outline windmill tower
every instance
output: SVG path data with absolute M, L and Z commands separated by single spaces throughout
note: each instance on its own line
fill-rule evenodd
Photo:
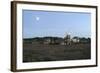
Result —
M 71 45 L 71 37 L 70 33 L 68 34 L 67 32 L 64 38 L 65 45 Z

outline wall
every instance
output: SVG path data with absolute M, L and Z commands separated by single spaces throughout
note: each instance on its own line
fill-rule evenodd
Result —
M 10 7 L 11 9 L 10 5 L 10 1 L 12 0 L 0 0 L 0 73 L 12 73 L 10 70 Z M 39 71 L 34 71 L 34 73 L 54 73 L 52 72 L 57 73 L 67 73 L 65 72 L 70 73 L 87 73 L 85 72 L 92 73 L 99 73 L 100 71 L 100 64 L 98 67 L 86 68 L 69 69 L 54 70 Z M 63 3 L 76 4 L 90 5 L 99 5 L 100 8 L 100 5 L 98 4 L 99 2 L 99 0 L 98 1 L 96 0 L 33 0 L 31 1 L 36 1 L 51 2 Z M 33 73 L 33 71 L 29 72 L 25 72 L 28 73 Z M 99 65 L 100 63 L 100 56 L 99 58 Z M 98 29 L 99 28 L 100 28 L 100 25 L 98 25 Z M 98 52 L 100 52 L 100 49 L 98 49 Z M 100 13 L 100 9 L 99 11 L 98 13 Z M 97 37 L 100 37 L 100 33 L 99 36 Z M 98 16 L 100 15 L 100 14 L 98 14 Z M 98 24 L 100 23 L 100 20 L 99 22 Z M 99 44 L 98 47 L 100 47 Z M 99 56 L 100 54 L 100 53 L 98 54 Z M 100 19 L 99 17 L 97 18 Z M 100 38 L 98 39 L 99 40 L 100 40 Z M 100 43 L 99 41 L 97 42 Z M 98 30 L 100 31 L 100 29 Z M 21 73 L 23 73 L 22 71 Z

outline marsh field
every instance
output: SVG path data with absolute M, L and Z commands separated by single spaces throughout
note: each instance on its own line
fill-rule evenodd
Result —
M 90 59 L 91 57 L 91 45 L 88 43 L 83 44 L 81 43 L 77 43 L 79 44 L 65 45 L 50 45 L 36 44 L 38 45 L 34 44 L 36 45 L 32 44 L 23 44 L 23 62 L 35 62 L 50 61 L 54 61 L 69 60 L 75 60 Z

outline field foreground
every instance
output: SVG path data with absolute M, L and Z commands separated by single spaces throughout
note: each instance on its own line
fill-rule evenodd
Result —
M 49 61 L 53 61 L 68 60 L 77 60 L 86 59 L 90 59 L 91 57 L 91 45 L 88 43 L 84 43 L 86 44 L 79 44 L 65 45 L 45 45 L 39 44 L 35 45 L 29 44 L 23 44 L 23 62 L 36 62 Z

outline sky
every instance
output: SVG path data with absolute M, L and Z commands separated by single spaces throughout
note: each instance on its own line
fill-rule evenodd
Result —
M 67 34 L 70 34 L 73 38 L 74 36 L 85 37 L 90 37 L 91 35 L 91 15 L 90 13 L 70 12 L 64 12 L 48 11 L 43 11 L 27 10 L 23 10 L 22 13 L 22 22 L 23 38 L 28 38 L 41 37 L 50 36 L 59 37 L 63 37 Z

